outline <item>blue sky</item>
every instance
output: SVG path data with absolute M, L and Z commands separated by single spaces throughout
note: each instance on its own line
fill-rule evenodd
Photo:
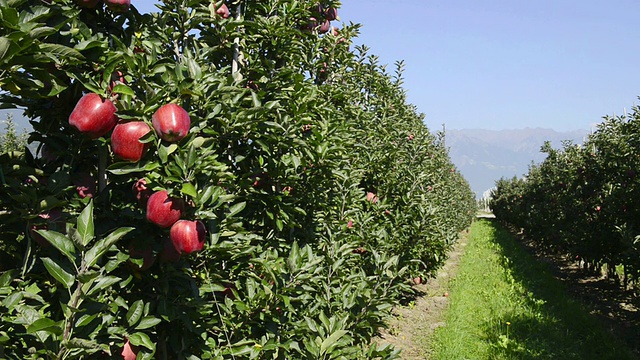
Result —
M 361 35 L 354 42 L 367 45 L 392 70 L 395 60 L 405 60 L 405 86 L 409 101 L 425 114 L 428 126 L 433 129 L 440 128 L 443 123 L 450 129 L 474 128 L 499 129 L 542 127 L 560 130 L 588 129 L 605 115 L 619 114 L 636 103 L 640 92 L 640 20 L 640 0 L 543 0 L 531 1 L 497 0 L 343 0 L 339 13 L 342 22 L 362 23 Z M 133 1 L 140 9 L 148 11 L 152 9 L 151 1 Z
M 426 115 L 426 123 L 432 129 L 440 128 L 443 123 L 450 129 L 474 128 L 503 129 L 542 127 L 558 130 L 588 129 L 605 115 L 622 112 L 635 104 L 640 93 L 640 35 L 640 0 L 543 0 L 531 1 L 497 0 L 343 0 L 339 13 L 342 22 L 362 23 L 361 35 L 354 42 L 367 45 L 391 70 L 395 61 L 405 60 L 405 87 L 409 101 Z M 153 11 L 156 0 L 131 0 L 142 12 Z
M 607 114 L 621 113 L 632 106 L 640 93 L 639 49 L 640 21 L 640 1 L 555 0 L 522 1 L 504 0 L 466 1 L 398 0 L 391 1 L 369 0 L 343 1 L 342 20 L 363 23 L 360 41 L 368 45 L 387 64 L 402 59 L 406 61 L 405 84 L 410 102 L 426 115 L 426 121 L 431 129 L 445 123 L 448 128 L 483 128 L 492 129 L 544 127 L 560 130 L 587 129 Z

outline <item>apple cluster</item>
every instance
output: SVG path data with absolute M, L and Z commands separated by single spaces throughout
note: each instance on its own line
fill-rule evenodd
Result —
M 140 140 L 153 130 L 145 121 L 137 120 L 124 122 L 119 120 L 116 114 L 116 107 L 112 99 L 103 99 L 98 93 L 87 93 L 79 100 L 69 118 L 69 124 L 90 138 L 94 139 L 107 135 L 111 130 L 111 149 L 114 156 L 126 161 L 137 162 L 143 158 L 151 143 Z M 205 225 L 200 221 L 181 220 L 185 207 L 184 199 L 171 197 L 165 189 L 151 194 L 146 201 L 146 218 L 152 223 L 162 228 L 170 228 L 170 237 L 173 247 L 178 255 L 192 253 L 203 249 L 205 238 Z M 176 143 L 186 137 L 189 131 L 191 122 L 188 112 L 180 106 L 174 103 L 169 103 L 160 107 L 152 116 L 152 127 L 158 137 L 167 142 Z M 146 189 L 146 181 L 142 179 L 136 183 L 140 202 Z M 167 255 L 168 259 L 175 259 L 175 256 Z M 146 261 L 142 268 L 149 266 Z M 174 249 L 168 249 L 169 253 Z
M 318 27 L 318 33 L 323 34 L 327 33 L 331 30 L 332 34 L 336 37 L 338 33 L 337 30 L 331 27 L 331 21 L 339 19 L 337 9 L 333 7 L 326 7 L 320 3 L 317 3 L 311 10 L 312 15 L 309 19 L 307 27 L 308 30 L 312 30 Z

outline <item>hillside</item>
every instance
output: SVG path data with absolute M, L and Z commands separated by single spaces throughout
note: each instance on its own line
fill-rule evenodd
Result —
M 551 129 L 535 128 L 524 128 L 526 129 L 492 130 L 473 129 L 447 130 L 446 137 L 446 144 L 449 148 L 451 158 L 466 179 L 470 182 L 472 189 L 479 198 L 484 191 L 494 186 L 495 181 L 503 177 L 508 178 L 515 176 L 521 176 L 527 172 L 530 163 L 543 161 L 546 155 L 539 151 L 545 141 L 549 140 L 555 148 L 561 147 L 563 140 L 569 140 L 575 143 L 581 143 L 588 132 L 587 130 L 580 130 L 565 132 L 559 132 Z

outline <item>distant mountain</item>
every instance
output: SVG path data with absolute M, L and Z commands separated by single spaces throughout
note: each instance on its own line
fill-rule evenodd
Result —
M 462 174 L 469 182 L 477 197 L 481 197 L 483 192 L 494 186 L 496 181 L 501 178 L 510 178 L 526 174 L 531 163 L 538 163 L 544 160 L 545 154 L 539 151 L 545 141 L 550 141 L 554 148 L 562 147 L 562 141 L 567 140 L 581 144 L 589 131 L 583 130 L 559 132 L 549 129 L 537 128 L 524 128 L 526 129 L 502 130 L 496 131 L 492 130 L 474 129 L 446 130 L 446 145 L 449 149 L 451 158 Z

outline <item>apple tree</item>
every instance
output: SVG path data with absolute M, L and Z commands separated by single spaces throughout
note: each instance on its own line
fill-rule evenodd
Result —
M 358 25 L 337 27 L 339 1 L 260 1 L 167 0 L 159 3 L 155 12 L 143 14 L 125 0 L 0 0 L 0 98 L 2 106 L 22 109 L 34 128 L 28 140 L 38 148 L 2 154 L 0 206 L 0 309 L 0 356 L 11 358 L 158 358 L 163 359 L 284 358 L 395 358 L 398 351 L 371 341 L 393 306 L 410 290 L 411 272 L 429 273 L 442 261 L 447 244 L 470 222 L 473 200 L 468 186 L 451 165 L 448 155 L 405 99 L 398 76 L 394 81 L 379 65 L 353 53 L 350 40 L 357 35 Z

